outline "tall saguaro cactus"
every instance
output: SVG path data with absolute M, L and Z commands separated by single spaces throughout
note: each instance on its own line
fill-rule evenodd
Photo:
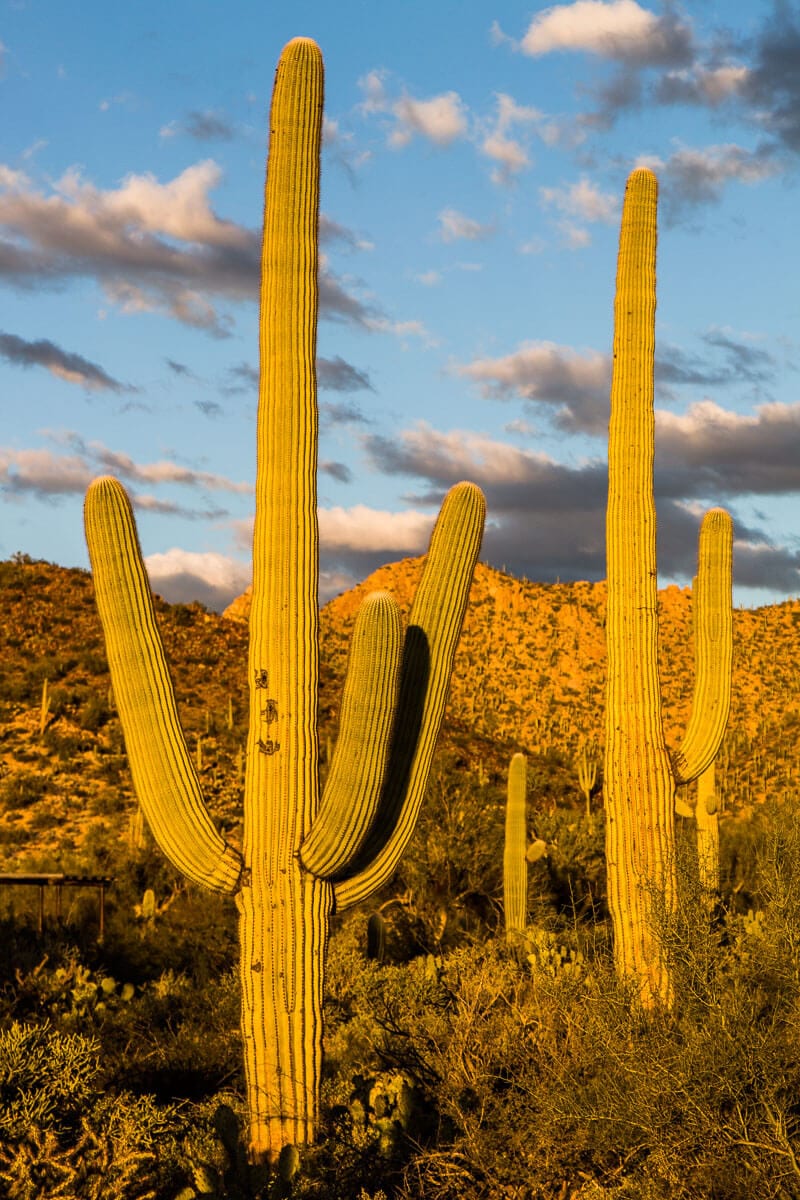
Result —
M 271 108 L 262 265 L 256 501 L 248 673 L 250 700 L 242 852 L 225 842 L 209 815 L 181 727 L 129 503 L 119 483 L 106 477 L 91 484 L 85 504 L 86 533 L 113 682 L 136 789 L 153 833 L 166 855 L 194 882 L 235 896 L 239 916 L 242 1022 L 252 1161 L 275 1161 L 284 1147 L 312 1141 L 316 1130 L 321 1066 L 323 981 L 329 914 L 369 895 L 389 878 L 413 832 L 429 770 L 483 529 L 485 506 L 481 491 L 468 482 L 455 485 L 443 503 L 404 636 L 395 600 L 382 591 L 367 596 L 356 621 L 344 690 L 339 739 L 322 798 L 318 778 L 318 541 L 316 501 L 317 423 L 315 363 L 317 304 L 319 157 L 323 86 L 322 55 L 313 40 L 297 39 L 286 45 L 278 66 Z
M 673 986 L 659 927 L 675 907 L 674 814 L 676 784 L 695 779 L 715 757 L 724 732 L 730 701 L 732 650 L 731 574 L 732 528 L 728 514 L 718 508 L 705 515 L 699 543 L 696 675 L 691 718 L 682 745 L 670 756 L 664 737 L 657 655 L 658 622 L 657 605 L 656 520 L 653 489 L 655 302 L 657 180 L 651 171 L 639 168 L 628 179 L 622 217 L 617 275 L 609 448 L 609 484 L 606 533 L 608 592 L 607 629 L 608 669 L 605 760 L 606 846 L 609 897 L 618 974 L 634 984 L 644 1007 L 672 1004 Z

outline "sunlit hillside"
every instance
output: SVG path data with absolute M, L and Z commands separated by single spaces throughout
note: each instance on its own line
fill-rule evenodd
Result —
M 7 868 L 32 853 L 56 856 L 68 865 L 71 857 L 111 836 L 122 836 L 135 805 L 89 574 L 37 562 L 5 562 L 0 568 L 3 608 L 0 648 L 1 836 Z M 479 564 L 456 662 L 442 744 L 457 743 L 470 768 L 497 775 L 517 748 L 535 756 L 554 752 L 564 761 L 567 777 L 584 743 L 598 754 L 603 741 L 605 585 L 582 583 L 543 585 L 525 582 Z M 731 722 L 721 757 L 720 788 L 726 808 L 739 812 L 766 797 L 792 790 L 797 779 L 795 735 L 800 721 L 800 677 L 798 647 L 799 601 L 735 613 L 735 666 Z M 246 596 L 224 617 L 194 605 L 157 605 L 187 739 L 214 814 L 234 833 L 239 821 L 247 710 L 246 679 Z M 388 588 L 408 611 L 422 562 L 411 559 L 382 567 L 359 586 L 331 601 L 322 611 L 321 731 L 324 760 L 335 726 L 350 631 L 360 601 L 370 589 Z M 667 728 L 674 744 L 688 717 L 693 679 L 690 591 L 671 587 L 661 592 L 661 664 Z M 50 695 L 42 732 L 41 701 L 44 680 Z
M 137 809 L 88 573 L 18 558 L 0 565 L 0 856 L 3 872 L 54 871 L 111 877 L 103 941 L 93 889 L 70 889 L 60 916 L 49 893 L 40 932 L 34 888 L 8 886 L 0 899 L 0 1194 L 16 1198 L 85 1197 L 244 1200 L 279 1195 L 324 1200 L 732 1200 L 792 1196 L 800 1129 L 795 1113 L 798 1076 L 800 833 L 793 802 L 797 792 L 798 602 L 736 613 L 733 715 L 717 775 L 722 800 L 719 907 L 712 914 L 697 884 L 694 821 L 678 821 L 681 904 L 669 931 L 682 1003 L 668 1021 L 641 1022 L 615 978 L 611 956 L 600 780 L 587 808 L 578 788 L 577 763 L 583 754 L 600 766 L 604 703 L 603 584 L 538 585 L 480 566 L 476 574 L 445 723 L 418 824 L 393 877 L 366 901 L 332 918 L 324 996 L 323 1143 L 306 1151 L 291 1190 L 275 1190 L 246 1163 L 235 900 L 188 885 L 136 821 Z M 247 597 L 225 615 L 155 600 L 189 748 L 216 823 L 233 845 L 240 843 L 247 720 Z M 321 612 L 321 773 L 330 761 L 350 631 L 365 592 L 389 588 L 407 613 L 422 563 L 408 560 L 382 568 Z M 507 939 L 504 888 L 506 771 L 515 750 L 528 754 L 524 836 L 544 848 L 526 870 L 524 937 Z M 693 679 L 690 592 L 672 587 L 661 593 L 663 693 L 673 743 L 687 719 Z
M 478 564 L 452 680 L 448 720 L 483 737 L 535 754 L 555 749 L 574 759 L 584 743 L 601 750 L 604 738 L 605 633 L 605 583 L 536 584 Z M 734 668 L 731 716 L 720 760 L 720 783 L 723 800 L 738 810 L 795 784 L 798 778 L 795 747 L 800 711 L 800 600 L 753 610 L 734 611 Z M 671 586 L 660 591 L 660 660 L 665 726 L 670 744 L 677 747 L 689 717 L 694 679 L 690 589 Z M 407 613 L 423 564 L 417 557 L 382 567 L 359 585 L 331 601 L 322 612 L 323 644 L 334 675 L 343 673 L 350 631 L 360 602 L 369 591 L 383 588 L 392 592 Z M 246 595 L 232 605 L 233 614 L 242 620 L 248 610 Z

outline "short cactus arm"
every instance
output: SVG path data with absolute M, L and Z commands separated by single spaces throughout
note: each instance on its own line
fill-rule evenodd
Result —
M 152 832 L 167 857 L 188 878 L 214 891 L 234 893 L 240 876 L 241 860 L 238 852 L 222 839 L 207 810 L 179 721 L 174 692 L 156 620 L 130 503 L 121 485 L 113 478 L 99 478 L 90 485 L 85 502 L 85 526 L 98 607 L 104 632 L 116 703 L 123 728 L 135 789 Z
M 713 762 L 723 738 L 730 710 L 732 671 L 732 560 L 733 527 L 729 513 L 716 507 L 705 514 L 700 530 L 698 554 L 698 571 L 693 599 L 695 612 L 695 684 L 691 715 L 683 741 L 671 758 L 677 783 L 686 783 L 696 778 Z
M 389 879 L 412 835 L 419 812 L 443 715 L 452 668 L 483 532 L 486 505 L 482 492 L 474 484 L 463 482 L 454 486 L 445 498 L 431 541 L 423 573 L 411 610 L 404 644 L 397 712 L 384 785 L 376 816 L 363 848 L 343 879 L 335 882 L 335 904 L 339 911 L 369 896 Z
M 377 810 L 386 768 L 393 722 L 396 711 L 402 644 L 402 625 L 398 604 L 388 592 L 376 591 L 367 596 L 360 608 L 353 633 L 341 709 L 339 734 L 319 810 L 309 834 L 301 845 L 300 856 L 302 865 L 319 877 L 330 877 L 340 872 L 354 859 L 362 845 Z

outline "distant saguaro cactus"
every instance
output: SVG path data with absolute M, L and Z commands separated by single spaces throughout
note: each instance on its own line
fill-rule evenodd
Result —
M 525 754 L 517 753 L 511 759 L 508 773 L 503 870 L 503 900 L 506 936 L 510 945 L 519 942 L 527 927 L 528 864 L 536 862 L 547 853 L 547 844 L 538 837 L 528 845 L 527 838 L 527 760 Z
M 42 684 L 39 721 L 39 736 L 42 737 L 46 731 L 50 716 L 51 696 L 50 698 L 48 679 L 45 677 Z
M 588 752 L 585 743 L 581 749 L 577 767 L 579 787 L 584 798 L 586 806 L 586 814 L 587 820 L 591 818 L 591 797 L 597 782 L 597 763 L 593 752 Z
M 604 786 L 606 802 L 606 850 L 609 898 L 618 974 L 634 984 L 644 1007 L 671 1006 L 675 992 L 658 925 L 675 907 L 674 814 L 676 784 L 696 778 L 712 761 L 720 745 L 729 713 L 732 655 L 731 567 L 732 527 L 729 515 L 719 508 L 707 513 L 700 532 L 695 630 L 697 667 L 691 717 L 682 745 L 670 756 L 664 737 L 657 655 L 658 628 L 657 603 L 656 518 L 653 489 L 656 217 L 658 181 L 650 170 L 638 169 L 628 179 L 622 217 L 617 275 L 609 445 L 609 482 L 606 537 L 608 590 L 607 629 L 608 668 Z
M 339 739 L 321 801 L 318 771 L 318 587 L 316 350 L 319 172 L 323 85 L 322 55 L 313 40 L 295 39 L 286 46 L 278 65 L 271 108 L 262 265 L 256 495 L 248 673 L 250 701 L 244 803 L 244 845 L 241 853 L 222 838 L 209 815 L 180 723 L 128 498 L 117 481 L 103 477 L 90 485 L 85 504 L 86 533 L 111 671 L 135 786 L 152 832 L 166 855 L 187 877 L 208 888 L 235 896 L 239 919 L 242 1027 L 249 1113 L 251 1160 L 274 1162 L 285 1148 L 312 1141 L 317 1128 L 322 1047 L 322 996 L 329 915 L 369 896 L 389 879 L 414 829 L 427 779 L 483 529 L 485 504 L 479 488 L 458 483 L 444 499 L 404 636 L 394 598 L 380 591 L 367 596 L 356 620 L 343 695 Z
M 527 836 L 527 824 L 526 820 L 527 802 L 526 797 L 527 761 L 524 754 L 518 753 L 512 757 L 508 773 L 507 794 L 505 818 L 505 837 L 503 867 L 503 894 L 505 925 L 507 939 L 512 942 L 516 936 L 525 932 L 527 921 L 527 887 L 528 873 L 526 856 Z

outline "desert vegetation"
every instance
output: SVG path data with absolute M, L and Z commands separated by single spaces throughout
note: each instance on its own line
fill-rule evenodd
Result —
M 680 905 L 665 930 L 679 1000 L 672 1014 L 644 1021 L 614 974 L 606 891 L 602 770 L 587 810 L 578 772 L 587 734 L 603 746 L 602 710 L 593 699 L 589 678 L 605 664 L 588 662 L 569 705 L 557 704 L 563 681 L 555 672 L 530 699 L 542 715 L 541 736 L 519 739 L 527 697 L 510 680 L 507 722 L 469 712 L 470 658 L 489 637 L 494 615 L 530 679 L 552 639 L 550 615 L 583 605 L 586 643 L 603 632 L 601 585 L 532 585 L 479 566 L 454 674 L 453 696 L 414 836 L 390 881 L 370 899 L 333 920 L 327 968 L 320 1141 L 306 1150 L 290 1183 L 248 1165 L 234 902 L 190 885 L 166 861 L 146 828 L 135 838 L 136 803 L 88 575 L 18 558 L 0 566 L 6 617 L 0 637 L 3 770 L 0 787 L 3 870 L 112 875 L 105 941 L 97 942 L 97 900 L 91 891 L 72 891 L 59 924 L 49 898 L 41 937 L 33 891 L 2 889 L 2 1111 L 0 1185 L 11 1197 L 269 1196 L 396 1197 L 797 1196 L 797 1048 L 800 834 L 796 812 L 797 683 L 790 684 L 797 602 L 734 615 L 733 717 L 715 773 L 720 809 L 720 889 L 710 918 L 700 883 L 693 818 L 676 818 Z M 216 822 L 234 844 L 240 841 L 243 783 L 239 756 L 248 730 L 242 668 L 247 626 L 234 618 L 155 600 L 189 744 L 203 738 L 202 783 Z M 521 746 L 527 758 L 526 845 L 543 840 L 547 852 L 527 866 L 525 935 L 509 942 L 502 905 L 508 767 Z M 320 777 L 327 773 L 325 745 L 334 744 L 346 640 L 359 597 L 347 593 L 321 610 Z M 688 592 L 660 592 L 664 703 L 671 713 L 686 705 L 682 672 L 692 672 Z M 421 568 L 411 559 L 383 569 L 363 587 L 388 586 L 406 604 Z M 754 705 L 753 698 L 770 694 L 773 661 L 788 664 L 783 703 Z M 368 925 L 374 913 L 385 923 L 382 954 L 368 957 Z M 42 678 L 49 679 L 51 722 L 40 737 Z M 502 648 L 485 660 L 488 677 L 503 677 Z

